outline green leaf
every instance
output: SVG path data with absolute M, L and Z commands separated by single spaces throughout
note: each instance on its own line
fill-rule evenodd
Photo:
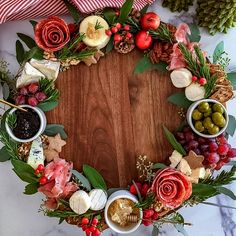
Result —
M 173 94 L 167 98 L 168 101 L 173 104 L 183 108 L 189 108 L 189 106 L 193 103 L 187 99 L 184 92 L 179 92 L 174 94 Z
M 133 5 L 134 0 L 126 0 L 122 6 L 120 10 L 120 15 L 118 19 L 118 23 L 119 22 L 122 24 L 124 24 L 128 17 L 130 12 L 131 12 Z
M 152 167 L 152 169 L 163 169 L 167 167 L 165 164 L 161 163 L 155 163 Z
M 38 22 L 33 20 L 28 21 L 30 22 L 34 29 L 35 29 L 36 26 Z
M 106 8 L 103 10 L 103 14 L 105 19 L 108 23 L 109 25 L 113 25 L 115 21 L 116 17 L 116 15 L 114 9 L 110 8 Z
M 38 182 L 38 178 L 35 174 L 34 170 L 31 166 L 24 162 L 20 160 L 14 159 L 12 159 L 11 162 L 14 168 L 13 169 L 13 170 L 18 176 L 21 180 L 25 182 L 32 183 Z
M 91 191 L 91 187 L 90 183 L 87 178 L 80 173 L 76 170 L 73 169 L 72 172 L 73 175 L 77 178 L 84 188 L 86 188 L 87 191 Z
M 190 23 L 192 24 L 188 24 L 188 25 L 190 29 L 191 33 L 192 34 L 188 35 L 188 37 L 191 43 L 192 42 L 199 42 L 201 40 L 201 36 L 199 28 L 196 24 Z
M 164 126 L 163 125 L 165 135 L 169 142 L 175 150 L 179 152 L 180 154 L 185 155 L 186 155 L 186 152 L 182 146 L 176 139 L 174 135 Z
M 61 217 L 59 220 L 59 224 L 58 222 L 59 226 L 62 222 L 63 224 L 63 221 L 66 219 Z
M 10 94 L 10 89 L 8 84 L 6 83 L 4 83 L 2 87 L 3 98 L 6 100 L 7 100 Z
M 145 14 L 147 11 L 150 5 L 151 4 L 147 4 L 147 5 L 143 7 L 140 11 L 141 15 Z
M 200 203 L 206 205 L 215 206 L 221 208 L 227 208 L 232 209 L 236 209 L 236 207 L 232 207 L 230 206 L 217 204 L 209 202 L 202 202 Z
M 108 53 L 112 51 L 114 47 L 113 38 L 113 36 L 112 36 L 109 41 L 106 47 L 106 53 Z
M 78 23 L 80 15 L 79 12 L 75 6 L 68 1 L 66 0 L 64 0 L 64 2 L 68 10 L 73 18 L 76 24 L 77 23 Z
M 5 146 L 1 148 L 0 151 L 0 162 L 4 162 L 10 159 L 11 159 L 11 157 L 8 152 L 7 149 L 7 147 Z
M 158 236 L 160 232 L 158 228 L 157 226 L 156 228 L 155 224 L 152 231 L 152 236 Z
M 31 59 L 32 58 L 39 59 L 37 60 L 42 60 L 43 58 L 43 50 L 36 46 L 36 47 L 31 48 L 30 50 L 25 53 L 24 60 L 27 61 Z
M 236 200 L 236 196 L 235 195 L 231 190 L 221 186 L 217 186 L 219 187 L 216 187 L 217 191 L 222 194 L 226 195 L 231 198 L 231 199 Z
M 183 224 L 174 224 L 175 229 L 184 236 L 188 236 L 188 234 L 186 230 L 185 229 Z
M 32 195 L 38 192 L 38 186 L 39 188 L 38 183 L 31 183 L 27 185 L 26 184 L 24 194 L 28 195 Z
M 17 36 L 26 44 L 29 49 L 30 49 L 36 46 L 36 44 L 34 40 L 34 39 L 29 36 L 22 33 L 17 33 Z
M 38 104 L 38 109 L 39 107 L 42 111 L 46 112 L 52 110 L 56 107 L 58 106 L 58 101 L 45 101 L 47 102 L 42 102 Z
M 220 57 L 224 51 L 224 42 L 222 41 L 219 43 L 218 43 L 214 51 L 213 56 L 213 63 L 216 64 L 217 62 L 220 58 Z
M 229 120 L 228 125 L 226 129 L 226 133 L 228 134 L 232 137 L 233 137 L 236 129 L 236 118 L 234 116 L 230 115 L 229 116 Z
M 92 167 L 88 165 L 83 165 L 83 171 L 88 180 L 89 180 L 91 184 L 94 188 L 98 188 L 102 189 L 107 190 L 107 187 L 105 182 L 103 178 L 99 172 L 95 169 Z
M 16 42 L 16 56 L 17 62 L 21 65 L 23 63 L 24 59 L 25 51 L 22 43 L 18 40 Z
M 111 188 L 107 190 L 108 197 L 112 194 L 118 191 L 123 190 L 128 190 L 128 188 L 123 188 L 119 187 L 121 188 Z
M 213 196 L 217 194 L 217 191 L 215 187 L 207 184 L 193 184 L 192 187 L 193 187 L 192 190 L 192 196 L 198 196 L 203 198 L 208 197 L 206 198 Z
M 62 139 L 66 139 L 67 137 L 67 135 L 64 129 L 64 125 L 54 124 L 48 124 L 46 127 L 45 131 L 43 132 L 48 136 L 54 136 L 58 134 L 59 133 Z
M 236 72 L 231 72 L 227 74 L 228 81 L 229 80 L 230 80 L 232 85 L 235 91 L 236 87 Z

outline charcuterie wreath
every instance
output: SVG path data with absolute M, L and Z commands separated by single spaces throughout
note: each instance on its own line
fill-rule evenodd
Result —
M 19 33 L 16 45 L 17 59 L 21 66 L 15 80 L 9 80 L 8 72 L 2 70 L 1 75 L 5 101 L 15 106 L 4 113 L 1 120 L 0 139 L 4 145 L 0 152 L 1 161 L 11 160 L 13 170 L 20 179 L 27 183 L 24 193 L 30 195 L 39 192 L 46 196 L 40 209 L 46 216 L 58 218 L 60 223 L 64 221 L 82 228 L 86 235 L 99 236 L 103 230 L 110 228 L 117 233 L 132 233 L 142 224 L 146 226 L 154 225 L 153 235 L 157 235 L 161 226 L 166 223 L 173 224 L 179 232 L 185 232 L 183 226 L 192 224 L 185 221 L 177 209 L 202 203 L 209 204 L 206 199 L 223 193 L 235 200 L 234 192 L 223 186 L 233 182 L 236 166 L 218 172 L 226 163 L 229 167 L 236 154 L 236 150 L 227 141 L 229 135 L 233 136 L 235 129 L 235 118 L 227 113 L 225 106 L 226 102 L 233 97 L 234 73 L 225 73 L 229 60 L 223 48 L 223 42 L 217 45 L 213 57 L 201 50 L 199 42 L 201 38 L 197 26 L 183 23 L 176 27 L 161 21 L 159 16 L 153 12 L 147 12 L 147 7 L 139 11 L 132 8 L 133 1 L 126 1 L 120 9 L 105 8 L 87 16 L 79 17 L 78 13 L 71 5 L 69 8 L 76 23 L 68 24 L 62 19 L 54 15 L 38 22 L 30 21 L 34 28 L 35 38 Z M 45 113 L 58 106 L 59 92 L 55 82 L 60 71 L 65 71 L 72 66 L 81 67 L 84 63 L 88 66 L 98 63 L 99 59 L 113 50 L 126 55 L 136 48 L 143 55 L 136 65 L 134 71 L 136 75 L 149 70 L 161 70 L 155 75 L 167 74 L 171 84 L 180 90 L 168 97 L 168 102 L 179 107 L 178 117 L 183 121 L 172 133 L 168 124 L 161 123 L 163 133 L 173 149 L 168 145 L 156 147 L 160 149 L 167 149 L 168 156 L 160 158 L 164 163 L 156 163 L 144 153 L 135 153 L 136 164 L 133 168 L 129 162 L 125 163 L 130 170 L 136 169 L 137 176 L 132 176 L 129 186 L 111 186 L 117 188 L 109 188 L 105 180 L 106 172 L 101 168 L 97 170 L 87 163 L 81 163 L 81 168 L 73 169 L 73 162 L 62 158 L 61 152 L 66 143 L 77 142 L 66 135 L 63 124 L 47 124 Z M 79 139 L 85 139 L 89 137 L 81 137 L 77 134 Z M 26 46 L 29 50 L 25 51 Z

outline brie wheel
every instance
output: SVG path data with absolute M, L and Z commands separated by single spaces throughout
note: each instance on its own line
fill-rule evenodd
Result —
M 190 85 L 192 81 L 192 74 L 188 69 L 184 68 L 179 68 L 181 69 L 177 69 L 173 71 L 170 75 L 172 83 L 175 87 L 180 88 L 184 88 Z
M 105 31 L 109 29 L 109 25 L 108 24 L 102 17 L 93 15 L 94 16 L 89 16 L 87 17 L 81 22 L 79 31 L 81 34 L 85 34 L 85 39 L 84 37 L 83 41 L 87 46 L 94 47 L 100 49 L 106 46 L 110 39 L 110 36 L 106 35 Z M 101 28 L 96 30 L 95 27 L 96 24 L 98 24 L 102 27 Z
M 197 101 L 203 99 L 205 95 L 205 90 L 204 86 L 199 85 L 201 84 L 196 83 L 192 83 L 191 85 L 185 88 L 185 95 L 188 100 L 193 101 Z
M 107 200 L 107 194 L 101 189 L 94 189 L 90 191 L 89 195 L 91 200 L 91 204 L 90 209 L 96 211 L 101 210 L 105 207 Z

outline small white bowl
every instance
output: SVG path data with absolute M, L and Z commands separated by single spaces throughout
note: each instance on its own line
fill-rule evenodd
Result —
M 25 108 L 29 108 L 33 110 L 38 114 L 40 121 L 40 127 L 36 135 L 29 139 L 20 139 L 16 137 L 7 123 L 6 121 L 5 124 L 6 130 L 10 137 L 17 142 L 23 143 L 30 142 L 34 140 L 40 136 L 44 131 L 46 127 L 47 122 L 46 117 L 43 111 L 37 107 L 33 107 L 29 105 L 22 105 L 19 107 Z M 8 113 L 11 114 L 13 113 L 18 109 L 14 108 Z
M 114 231 L 121 234 L 128 234 L 133 232 L 138 229 L 142 221 L 143 213 L 141 209 L 140 210 L 140 219 L 137 223 L 131 224 L 132 225 L 126 227 L 122 227 L 115 223 L 111 220 L 109 215 L 108 214 L 108 210 L 112 202 L 113 202 L 118 199 L 124 198 L 125 199 L 129 199 L 136 203 L 138 202 L 137 198 L 128 191 L 126 190 L 121 190 L 114 192 L 108 199 L 105 209 L 105 220 L 108 226 Z
M 219 102 L 215 100 L 211 99 L 204 99 L 193 103 L 188 109 L 186 117 L 187 117 L 187 121 L 192 130 L 198 135 L 205 138 L 214 138 L 218 136 L 224 132 L 225 132 L 226 129 L 228 125 L 229 120 L 228 115 L 228 113 L 224 106 Z M 202 102 L 216 103 L 221 105 L 223 107 L 224 111 L 224 113 L 226 121 L 225 127 L 220 130 L 219 133 L 212 135 L 208 134 L 204 134 L 196 130 L 193 124 L 192 119 L 192 114 L 194 110 Z

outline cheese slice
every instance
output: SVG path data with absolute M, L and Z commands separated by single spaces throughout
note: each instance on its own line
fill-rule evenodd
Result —
M 38 82 L 41 78 L 45 78 L 44 74 L 43 74 L 38 70 L 34 68 L 31 64 L 27 62 L 24 67 L 20 76 L 19 78 L 18 76 L 16 83 L 16 87 L 19 88 L 28 85 L 28 84 Z
M 58 76 L 60 67 L 60 62 L 53 61 L 47 60 L 41 60 L 31 59 L 30 62 L 31 65 L 45 75 L 45 77 L 49 79 L 50 80 L 56 80 Z
M 107 194 L 101 189 L 94 189 L 90 191 L 89 194 L 91 200 L 91 204 L 90 209 L 96 211 L 101 210 L 105 207 L 107 200 Z
M 182 158 L 182 156 L 178 151 L 174 150 L 172 153 L 172 154 L 169 158 L 169 159 L 171 163 L 170 167 L 175 168 L 180 162 Z
M 45 160 L 43 152 L 43 147 L 42 142 L 40 137 L 39 137 L 33 141 L 31 147 L 29 155 L 27 162 L 32 168 L 36 169 L 40 164 L 44 165 L 44 160 Z

